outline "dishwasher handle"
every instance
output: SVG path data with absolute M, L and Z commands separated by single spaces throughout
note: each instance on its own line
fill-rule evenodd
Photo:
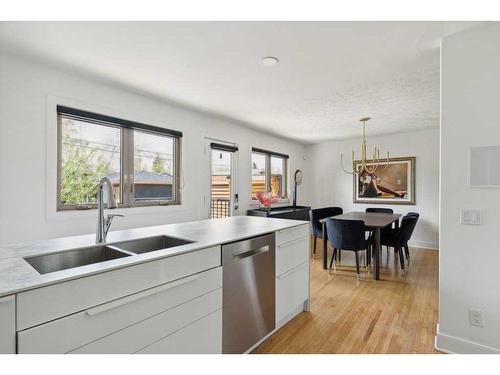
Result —
M 233 262 L 237 262 L 249 257 L 251 257 L 264 253 L 269 252 L 270 248 L 269 245 L 265 245 L 257 248 L 238 253 L 234 254 L 233 252 Z

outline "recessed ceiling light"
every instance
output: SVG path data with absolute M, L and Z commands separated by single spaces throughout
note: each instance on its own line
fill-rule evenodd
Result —
M 278 58 L 271 56 L 266 56 L 268 57 L 263 57 L 261 60 L 261 64 L 264 66 L 274 66 L 278 64 L 279 62 Z

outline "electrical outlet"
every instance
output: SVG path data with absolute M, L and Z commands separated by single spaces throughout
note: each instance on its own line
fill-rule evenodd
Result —
M 469 313 L 470 325 L 472 326 L 479 327 L 483 327 L 484 325 L 482 312 L 481 310 L 473 309 L 469 309 Z

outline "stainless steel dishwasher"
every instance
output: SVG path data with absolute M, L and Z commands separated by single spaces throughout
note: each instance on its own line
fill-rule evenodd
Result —
M 243 353 L 255 344 L 275 328 L 275 234 L 270 234 L 228 244 L 222 246 L 223 284 L 223 353 Z

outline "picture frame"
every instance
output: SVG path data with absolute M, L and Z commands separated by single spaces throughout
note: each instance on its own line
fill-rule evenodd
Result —
M 396 204 L 403 205 L 416 205 L 415 175 L 416 167 L 416 157 L 398 157 L 389 159 L 388 165 L 385 169 L 385 160 L 381 160 L 378 169 L 380 170 L 374 172 L 373 176 L 366 172 L 353 174 L 353 203 L 363 203 L 392 205 Z M 361 161 L 358 160 L 354 162 L 354 170 L 359 171 L 361 167 Z M 373 161 L 369 160 L 366 165 L 369 167 L 374 165 Z

